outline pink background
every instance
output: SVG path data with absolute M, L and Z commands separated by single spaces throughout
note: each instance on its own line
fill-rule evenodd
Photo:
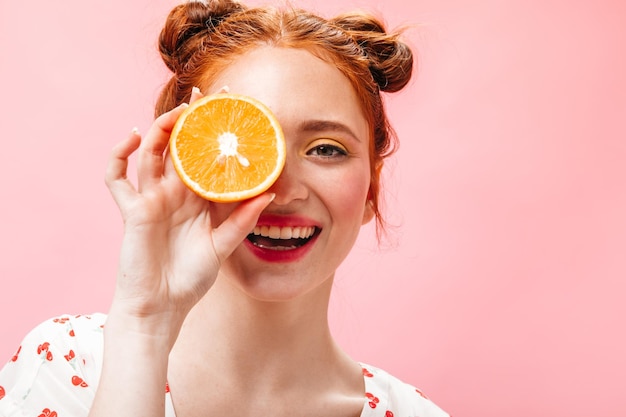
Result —
M 409 90 L 387 100 L 403 146 L 387 168 L 387 214 L 397 226 L 379 249 L 368 227 L 338 277 L 332 305 L 332 324 L 338 339 L 356 359 L 375 364 L 419 386 L 441 406 L 456 416 L 626 416 L 626 333 L 626 53 L 626 3 L 622 1 L 494 0 L 361 0 L 312 0 L 296 3 L 334 13 L 359 4 L 383 13 L 391 25 L 422 23 L 407 33 L 419 56 L 420 71 Z M 0 73 L 2 81 L 2 135 L 0 249 L 0 357 L 9 358 L 26 332 L 42 320 L 59 314 L 106 311 L 112 292 L 121 227 L 117 212 L 102 181 L 108 150 L 135 125 L 145 131 L 150 124 L 153 102 L 165 75 L 153 45 L 162 20 L 174 1 L 122 0 L 49 2 L 0 0 Z

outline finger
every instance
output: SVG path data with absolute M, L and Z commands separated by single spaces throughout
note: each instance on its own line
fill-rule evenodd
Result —
M 213 232 L 213 239 L 218 258 L 221 262 L 228 257 L 253 229 L 262 211 L 274 198 L 276 194 L 270 193 L 264 193 L 264 194 L 242 202 L 230 215 L 227 219 L 220 224 Z
M 198 87 L 193 87 L 192 90 L 190 98 L 190 103 L 192 103 L 203 96 L 202 92 L 201 91 Z
M 134 186 L 127 178 L 128 159 L 130 155 L 138 149 L 141 141 L 141 137 L 137 128 L 134 128 L 131 133 L 126 139 L 119 143 L 112 149 L 107 165 L 105 173 L 105 182 L 117 204 L 120 205 L 121 200 L 126 196 L 135 192 Z
M 153 185 L 159 181 L 163 174 L 164 152 L 167 147 L 172 129 L 177 119 L 188 105 L 187 103 L 183 103 L 171 111 L 163 114 L 156 119 L 142 141 L 137 163 L 139 191 L 148 186 Z
M 222 86 L 218 92 L 219 93 L 229 93 L 230 89 L 227 85 L 223 86 Z

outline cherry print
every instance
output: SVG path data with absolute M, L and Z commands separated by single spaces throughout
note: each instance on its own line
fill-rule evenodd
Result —
M 363 368 L 363 375 L 366 377 L 370 377 L 370 378 L 374 376 L 370 371 L 365 368 Z
M 66 317 L 62 317 L 60 318 L 56 318 L 52 320 L 54 323 L 63 324 L 64 324 L 70 319 Z
M 394 415 L 392 411 L 388 410 L 387 410 L 385 414 L 385 417 L 394 417 Z
M 53 357 L 52 352 L 49 351 L 49 342 L 45 342 L 41 344 L 40 344 L 37 349 L 37 353 L 40 355 L 45 352 L 45 356 L 46 360 L 51 361 L 53 360 Z
M 365 394 L 369 401 L 368 403 L 371 408 L 376 408 L 378 403 L 380 402 L 379 398 L 370 393 L 367 393 Z
M 75 386 L 79 386 L 84 388 L 89 386 L 88 385 L 81 377 L 80 377 L 75 375 L 75 376 L 72 377 L 72 384 Z
M 68 354 L 63 356 L 65 357 L 65 359 L 69 362 L 73 359 L 75 358 L 75 354 L 73 350 L 70 350 Z
M 57 412 L 55 411 L 51 411 L 50 409 L 46 408 L 44 409 L 43 409 L 41 413 L 38 417 L 57 417 Z
M 416 388 L 417 389 L 415 389 L 417 393 L 425 399 L 429 399 L 428 398 L 423 392 Z
M 6 393 L 4 387 L 0 386 L 0 400 L 5 397 Z
M 11 360 L 12 362 L 16 362 L 18 359 L 19 354 L 22 348 L 22 346 L 19 346 L 18 350 L 17 351 L 14 356 L 13 356 Z
M 170 390 L 168 382 L 166 382 L 165 388 L 165 392 L 168 393 L 170 393 Z
M 70 329 L 69 336 L 71 337 L 75 337 L 75 333 L 73 329 L 71 331 Z
M 37 353 L 40 354 L 43 352 L 47 352 L 49 348 L 49 342 L 44 342 L 38 346 Z

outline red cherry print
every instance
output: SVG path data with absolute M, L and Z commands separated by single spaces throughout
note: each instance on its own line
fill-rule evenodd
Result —
M 376 408 L 378 403 L 379 403 L 379 398 L 370 393 L 366 393 L 366 397 L 370 400 L 368 403 L 371 408 Z
M 5 397 L 6 393 L 4 388 L 1 385 L 0 387 L 0 400 Z
M 49 342 L 44 342 L 38 346 L 37 353 L 40 354 L 43 352 L 47 352 L 49 348 Z
M 366 377 L 370 377 L 370 378 L 374 376 L 372 373 L 365 368 L 363 368 L 363 375 Z
M 75 333 L 73 329 L 71 331 L 70 329 L 69 336 L 71 337 L 75 337 Z
M 50 409 L 46 408 L 44 409 L 43 409 L 41 413 L 38 417 L 57 417 L 57 412 L 55 411 L 51 411 Z
M 50 353 L 49 350 L 46 354 L 46 358 L 48 361 L 52 361 L 53 360 L 53 356 L 51 351 Z
M 416 388 L 417 389 L 415 389 L 417 393 L 421 396 L 426 399 L 428 399 L 428 398 L 423 392 Z
M 387 410 L 385 414 L 385 417 L 394 417 L 394 415 L 392 411 Z
M 56 323 L 60 324 L 64 324 L 70 319 L 66 317 L 59 317 L 61 318 L 57 318 L 53 319 L 53 322 Z
M 75 376 L 72 377 L 72 384 L 75 386 L 79 386 L 84 388 L 89 386 L 88 385 L 81 377 L 80 377 L 75 375 Z
M 165 388 L 165 392 L 168 393 L 170 392 L 170 390 L 168 382 L 166 382 Z
M 19 346 L 18 350 L 17 351 L 14 356 L 13 356 L 11 360 L 12 362 L 16 362 L 18 359 L 19 354 L 21 350 L 22 346 Z
M 70 350 L 68 354 L 63 356 L 65 357 L 65 359 L 69 362 L 73 359 L 75 358 L 75 354 L 73 350 Z

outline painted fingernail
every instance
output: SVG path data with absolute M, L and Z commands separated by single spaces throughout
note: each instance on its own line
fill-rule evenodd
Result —
M 131 131 L 131 133 L 135 135 L 139 135 L 140 133 L 139 128 L 137 127 L 133 127 Z
M 195 86 L 193 87 L 192 88 L 192 94 L 200 94 L 201 92 L 199 88 Z

